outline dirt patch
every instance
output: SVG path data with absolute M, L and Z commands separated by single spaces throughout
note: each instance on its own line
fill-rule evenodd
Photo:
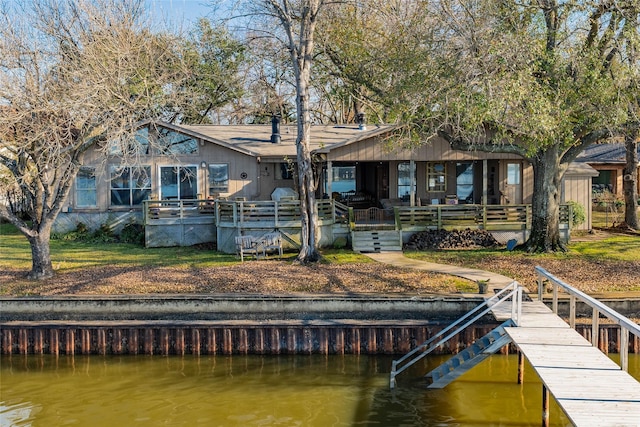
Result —
M 306 266 L 295 264 L 290 261 L 258 260 L 235 265 L 205 268 L 126 267 L 110 266 L 63 273 L 42 282 L 24 280 L 25 271 L 0 271 L 0 294 L 10 295 L 115 294 L 186 293 L 260 293 L 271 294 L 312 293 L 375 293 L 379 294 L 400 293 L 417 295 L 435 293 L 458 293 L 456 286 L 463 280 L 445 275 L 392 267 L 376 263 L 358 263 L 338 265 L 326 264 L 317 264 Z
M 572 286 L 587 293 L 624 292 L 640 291 L 640 261 L 628 262 L 608 262 L 580 260 L 542 259 L 523 256 L 516 259 L 512 259 L 496 256 L 487 256 L 470 267 L 496 272 L 515 279 L 533 292 L 537 289 L 537 277 L 534 271 L 534 266 L 540 266 L 553 275 Z

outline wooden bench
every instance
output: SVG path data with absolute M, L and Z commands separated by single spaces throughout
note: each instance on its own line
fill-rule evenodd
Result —
M 236 236 L 235 239 L 236 248 L 236 252 L 240 257 L 243 263 L 245 254 L 253 256 L 257 260 L 260 253 L 262 253 L 263 257 L 266 256 L 264 247 L 260 244 L 260 240 L 256 240 L 253 236 Z
M 274 233 L 269 233 L 263 236 L 260 243 L 262 247 L 265 257 L 268 252 L 272 251 L 276 251 L 281 259 L 283 252 L 282 237 L 279 232 L 272 232 Z

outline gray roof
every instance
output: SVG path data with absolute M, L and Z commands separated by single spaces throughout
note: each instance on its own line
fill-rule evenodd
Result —
M 285 156 L 296 157 L 296 144 L 297 128 L 295 124 L 290 125 L 286 124 L 281 124 L 281 143 L 271 143 L 271 137 L 272 129 L 271 125 L 168 125 L 163 123 L 162 125 L 183 132 L 246 154 L 255 156 L 281 158 Z M 324 152 L 334 147 L 350 144 L 366 139 L 373 138 L 392 130 L 393 126 L 386 125 L 382 126 L 369 125 L 366 130 L 359 130 L 358 125 L 316 125 L 311 127 L 311 138 L 310 147 L 312 151 Z
M 577 162 L 582 162 L 595 164 L 612 163 L 626 163 L 626 149 L 624 144 L 620 143 L 606 143 L 601 144 L 593 144 L 586 148 L 576 159 Z M 637 149 L 640 156 L 640 144 Z

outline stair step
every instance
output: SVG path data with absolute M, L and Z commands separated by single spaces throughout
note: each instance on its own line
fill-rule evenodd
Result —
M 402 251 L 402 245 L 400 232 L 396 230 L 377 230 L 373 231 L 352 231 L 352 247 L 355 252 L 370 252 L 393 251 Z
M 496 328 L 484 336 L 476 340 L 473 344 L 451 358 L 427 374 L 426 377 L 431 379 L 431 383 L 427 388 L 441 388 L 445 386 L 474 367 L 504 346 L 511 342 L 511 338 L 506 333 L 504 327 L 512 324 L 510 320 Z

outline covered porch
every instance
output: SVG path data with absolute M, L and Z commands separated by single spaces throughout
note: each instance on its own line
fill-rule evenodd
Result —
M 360 209 L 373 207 L 390 208 L 397 206 L 418 206 L 448 204 L 510 205 L 527 203 L 530 199 L 532 189 L 528 183 L 531 172 L 527 164 L 518 159 L 489 159 L 473 160 L 461 159 L 457 160 L 425 161 L 407 160 L 363 161 L 337 161 L 327 160 L 322 170 L 322 190 L 320 196 L 336 200 L 350 207 Z

